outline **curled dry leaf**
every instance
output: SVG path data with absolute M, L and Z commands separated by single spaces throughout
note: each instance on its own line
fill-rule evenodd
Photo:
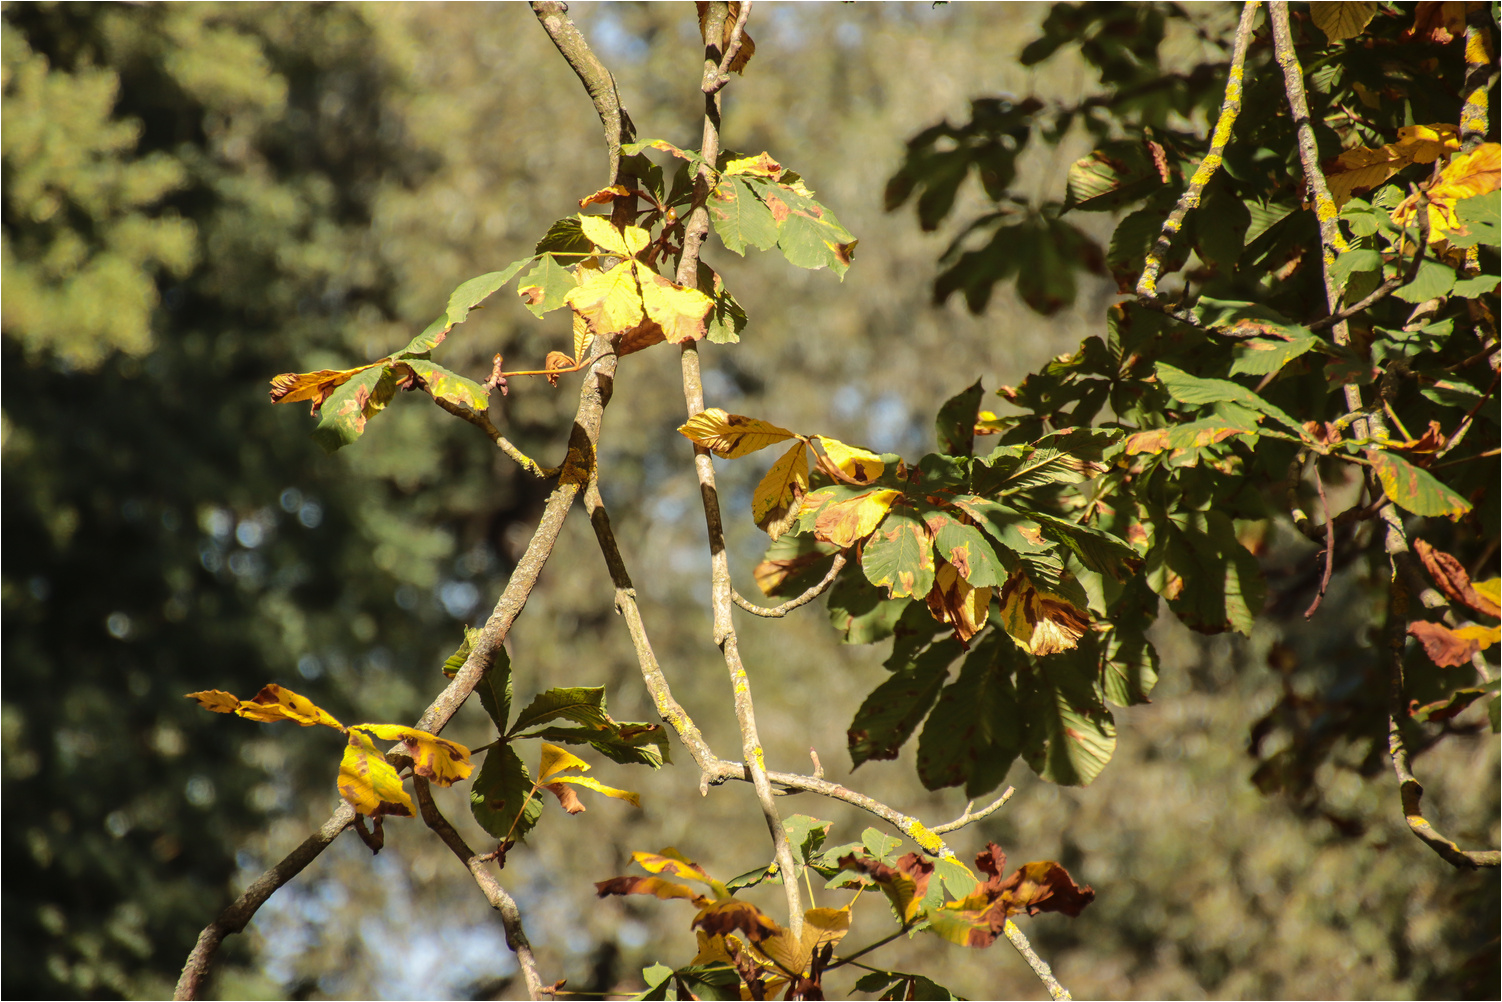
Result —
M 1496 581 L 1483 583 L 1480 589 L 1473 585 L 1468 574 L 1459 560 L 1447 553 L 1438 550 L 1422 539 L 1414 540 L 1413 549 L 1439 588 L 1450 600 L 1464 605 L 1482 615 L 1494 618 L 1502 617 L 1502 611 L 1496 600 L 1497 594 Z
M 1019 570 L 1012 573 L 1000 593 L 1002 626 L 1013 639 L 1031 654 L 1041 656 L 1073 649 L 1090 625 L 1088 615 L 1063 597 L 1038 590 L 1024 571 Z
M 333 392 L 350 379 L 362 372 L 391 362 L 389 358 L 384 358 L 372 363 L 347 370 L 320 370 L 304 373 L 285 373 L 274 376 L 271 381 L 270 399 L 272 403 L 289 403 L 307 400 L 311 402 L 311 414 L 317 415 L 323 403 Z
M 214 712 L 231 713 L 260 722 L 294 721 L 303 727 L 320 724 L 342 730 L 342 724 L 307 698 L 275 684 L 266 685 L 251 701 L 239 700 L 227 692 L 212 690 L 187 694 L 187 698 L 195 699 L 201 706 Z
M 1392 220 L 1400 226 L 1409 226 L 1415 221 L 1421 200 L 1428 198 L 1430 244 L 1443 242 L 1451 230 L 1463 229 L 1454 209 L 1458 203 L 1468 198 L 1497 191 L 1502 173 L 1502 146 L 1496 143 L 1485 143 L 1470 152 L 1456 155 L 1444 169 L 1439 179 L 1426 190 L 1409 196 L 1392 211 Z
M 950 625 L 958 639 L 966 645 L 987 621 L 992 591 L 990 587 L 974 588 L 966 581 L 952 564 L 940 559 L 935 573 L 933 586 L 926 596 L 926 601 L 931 613 L 937 621 Z
M 1470 663 L 1473 656 L 1481 650 L 1481 645 L 1475 637 L 1463 636 L 1439 623 L 1424 621 L 1416 621 L 1409 624 L 1407 633 L 1417 639 L 1431 660 L 1439 667 L 1456 667 Z

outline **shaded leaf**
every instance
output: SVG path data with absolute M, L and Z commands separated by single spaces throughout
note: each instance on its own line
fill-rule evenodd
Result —
M 708 904 L 711 899 L 702 895 L 685 885 L 654 876 L 621 876 L 602 881 L 596 882 L 597 896 L 602 897 L 617 895 L 645 894 L 657 897 L 664 900 L 687 899 L 701 906 Z
M 976 797 L 992 791 L 1003 782 L 1022 745 L 1023 724 L 1012 676 L 1016 660 L 1015 647 L 995 630 L 966 659 L 957 679 L 944 689 L 925 726 L 918 745 L 917 772 L 925 787 L 932 790 L 964 784 L 967 797 Z
M 973 385 L 951 398 L 942 405 L 936 417 L 936 431 L 940 451 L 948 455 L 967 456 L 972 455 L 974 431 L 980 404 L 984 393 L 981 380 L 977 380 Z
M 1466 666 L 1480 649 L 1480 643 L 1474 638 L 1461 636 L 1439 623 L 1424 621 L 1415 621 L 1408 625 L 1407 634 L 1418 640 L 1433 663 L 1441 668 Z
M 1344 0 L 1340 3 L 1329 0 L 1312 0 L 1309 6 L 1310 16 L 1315 25 L 1324 33 L 1331 44 L 1362 33 L 1380 8 L 1381 4 L 1367 0 Z
M 484 830 L 498 840 L 512 839 L 521 841 L 536 824 L 542 809 L 542 802 L 533 794 L 534 786 L 525 765 L 509 743 L 502 743 L 491 748 L 481 769 L 471 785 L 470 798 L 472 815 Z
M 798 440 L 769 470 L 754 490 L 752 500 L 752 514 L 754 522 L 775 541 L 795 523 L 804 496 L 809 487 L 809 476 L 806 441 Z
M 1488 588 L 1473 586 L 1469 575 L 1459 560 L 1447 553 L 1436 549 L 1421 538 L 1413 541 L 1413 550 L 1440 589 L 1451 601 L 1461 603 L 1477 613 L 1494 618 L 1502 617 L 1502 609 L 1498 606 L 1496 578 L 1486 584 Z
M 900 749 L 928 713 L 947 678 L 949 666 L 963 649 L 954 638 L 946 638 L 935 643 L 899 669 L 868 695 L 859 708 L 848 730 L 847 739 L 853 769 L 870 760 L 895 759 Z
M 1026 728 L 1023 740 L 1023 757 L 1041 778 L 1062 785 L 1087 785 L 1102 771 L 1114 752 L 1117 737 L 1113 718 L 1097 689 L 1098 667 L 1093 651 L 1076 651 L 1038 662 L 1034 667 L 1020 666 L 1015 677 L 1021 715 Z
M 559 687 L 547 690 L 540 694 L 521 712 L 507 733 L 513 735 L 530 727 L 555 719 L 564 718 L 589 727 L 604 730 L 609 729 L 614 723 L 605 711 L 605 687 Z

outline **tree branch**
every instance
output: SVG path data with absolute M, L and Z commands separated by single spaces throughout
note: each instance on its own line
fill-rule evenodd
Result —
M 967 805 L 963 814 L 955 820 L 931 829 L 935 834 L 942 834 L 957 830 L 977 821 L 981 820 L 998 810 L 1010 800 L 1015 792 L 1015 787 L 1008 786 L 1001 796 L 978 812 L 972 812 L 973 801 Z
M 1055 1002 L 1062 1000 L 1071 1000 L 1072 996 L 1065 987 L 1057 981 L 1049 965 L 1033 951 L 1029 942 L 1018 926 L 1009 917 L 1004 924 L 1004 933 L 1015 949 L 1022 955 L 1039 979 L 1045 986 Z
M 1456 843 L 1437 831 L 1422 813 L 1423 787 L 1411 770 L 1411 754 L 1402 725 L 1409 715 L 1405 689 L 1403 664 L 1410 589 L 1399 567 L 1409 560 L 1410 552 L 1400 515 L 1390 507 L 1382 513 L 1387 526 L 1385 547 L 1392 564 L 1387 620 L 1384 630 L 1389 666 L 1389 751 L 1400 786 L 1400 796 L 1405 820 L 1412 833 L 1453 866 L 1469 869 L 1484 867 L 1494 868 L 1502 864 L 1502 851 L 1463 851 Z
M 750 602 L 732 588 L 731 597 L 733 602 L 743 610 L 764 618 L 783 618 L 790 612 L 811 602 L 826 591 L 846 564 L 846 555 L 842 552 L 837 554 L 830 569 L 824 578 L 798 596 L 773 607 L 763 607 Z
M 568 16 L 568 4 L 557 0 L 533 0 L 531 7 L 539 22 L 585 87 L 601 120 L 608 151 L 609 173 L 613 183 L 621 183 L 621 146 L 635 138 L 634 125 L 623 106 L 613 77 L 592 51 L 584 37 Z
M 751 780 L 772 839 L 789 911 L 789 927 L 795 940 L 801 936 L 803 913 L 795 863 L 765 769 L 763 748 L 759 738 L 749 680 L 740 657 L 732 616 L 731 582 L 713 466 L 708 449 L 694 445 L 695 464 L 706 520 L 711 558 L 714 637 L 729 670 L 735 710 Z M 709 226 L 706 202 L 719 150 L 720 90 L 716 88 L 706 95 L 701 149 L 702 163 L 695 179 L 693 204 L 683 229 L 683 244 L 676 275 L 677 285 L 697 288 L 699 254 Z M 703 22 L 706 80 L 717 74 L 722 55 L 719 46 L 729 6 L 723 2 L 711 2 Z M 691 418 L 705 409 L 697 345 L 690 341 L 682 346 L 681 365 L 687 413 Z
M 275 891 L 295 877 L 347 828 L 352 824 L 356 812 L 346 803 L 342 803 L 324 825 L 279 862 L 256 879 L 235 902 L 223 910 L 217 918 L 202 931 L 183 968 L 174 993 L 174 1000 L 198 999 L 218 948 L 226 936 L 241 932 L 258 910 Z
M 544 997 L 536 959 L 522 925 L 519 910 L 514 900 L 488 868 L 486 860 L 475 854 L 438 808 L 432 797 L 429 782 L 417 775 L 414 779 L 414 792 L 422 818 L 467 868 L 489 903 L 500 915 L 508 944 L 517 958 L 530 999 L 536 1000 Z
M 1223 162 L 1223 154 L 1242 104 L 1244 64 L 1260 0 L 1247 0 L 1243 7 L 1234 40 L 1228 79 L 1220 112 L 1212 134 L 1211 146 L 1192 177 L 1189 185 L 1164 223 L 1158 238 L 1148 255 L 1135 292 L 1144 305 L 1160 303 L 1157 281 L 1174 238 L 1178 234 L 1189 211 L 1198 208 L 1203 191 Z

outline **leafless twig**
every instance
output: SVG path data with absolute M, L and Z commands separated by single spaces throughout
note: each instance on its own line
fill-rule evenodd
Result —
M 846 563 L 845 553 L 838 553 L 835 558 L 832 565 L 825 577 L 796 597 L 773 607 L 764 607 L 756 605 L 743 597 L 732 588 L 731 598 L 737 606 L 746 611 L 763 618 L 784 618 L 788 613 L 813 601 L 829 588 Z

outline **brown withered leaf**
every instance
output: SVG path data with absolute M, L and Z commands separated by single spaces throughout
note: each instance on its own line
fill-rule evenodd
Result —
M 1418 39 L 1441 45 L 1445 45 L 1464 34 L 1466 0 L 1444 0 L 1440 2 L 1425 0 L 1417 4 L 1414 22 L 1411 28 L 1404 30 L 1399 37 L 1405 39 Z
M 616 184 L 601 189 L 579 201 L 580 208 L 584 209 L 593 204 L 607 204 L 618 198 L 628 197 L 632 192 L 623 185 Z
M 1452 601 L 1460 603 L 1480 614 L 1494 618 L 1502 617 L 1502 610 L 1495 601 L 1475 588 L 1462 564 L 1454 557 L 1433 547 L 1421 538 L 1413 542 L 1413 549 L 1440 589 Z
M 576 367 L 575 359 L 560 351 L 553 350 L 547 353 L 544 368 L 549 373 L 546 377 L 549 383 L 554 386 L 558 385 L 559 373 L 572 370 Z
M 1017 642 L 1032 654 L 1040 656 L 1073 649 L 1089 626 L 1089 615 L 1061 596 L 1038 590 L 1024 571 L 1020 569 L 1012 573 L 1000 593 L 1002 626 Z
M 729 72 L 741 73 L 755 52 L 755 45 L 750 35 L 743 30 L 741 47 L 728 67 Z M 718 43 L 722 53 L 729 44 L 735 23 L 739 16 L 741 5 L 737 0 L 730 0 L 722 32 L 722 36 Z M 709 4 L 704 2 L 696 2 L 701 38 L 704 33 L 707 19 Z
M 584 812 L 586 808 L 571 785 L 560 782 L 545 784 L 545 788 L 556 796 L 560 804 L 566 812 L 572 815 Z
M 1427 621 L 1414 621 L 1409 624 L 1407 633 L 1417 639 L 1433 662 L 1440 667 L 1456 667 L 1470 663 L 1471 659 L 1481 649 L 1478 641 L 1472 638 L 1463 638 L 1441 624 Z
M 703 906 L 691 924 L 691 928 L 701 929 L 709 936 L 723 936 L 736 931 L 743 933 L 749 942 L 756 944 L 782 931 L 779 925 L 754 905 L 732 897 L 712 901 Z
M 838 862 L 839 868 L 865 874 L 878 885 L 906 924 L 915 921 L 922 909 L 922 900 L 926 895 L 929 881 L 934 871 L 934 864 L 915 853 L 908 853 L 898 859 L 894 868 L 868 855 L 849 854 L 841 857 Z
M 389 357 L 369 364 L 346 370 L 321 370 L 305 373 L 284 373 L 273 377 L 271 381 L 270 399 L 272 403 L 288 403 L 306 400 L 311 402 L 311 414 L 317 415 L 324 401 L 345 382 L 362 372 L 391 362 Z
M 1004 933 L 1007 920 L 1013 915 L 1054 911 L 1074 917 L 1095 898 L 1093 888 L 1078 886 L 1063 867 L 1052 861 L 1026 863 L 1007 878 L 1000 875 L 1005 864 L 1005 853 L 993 843 L 988 843 L 987 849 L 976 856 L 977 867 L 988 876 L 968 895 L 929 912 L 930 929 L 938 935 L 959 945 L 976 948 L 989 946 Z
M 965 645 L 986 624 L 993 589 L 989 587 L 973 588 L 950 562 L 939 559 L 934 578 L 934 584 L 925 598 L 930 612 L 937 621 L 950 625 L 956 637 Z

